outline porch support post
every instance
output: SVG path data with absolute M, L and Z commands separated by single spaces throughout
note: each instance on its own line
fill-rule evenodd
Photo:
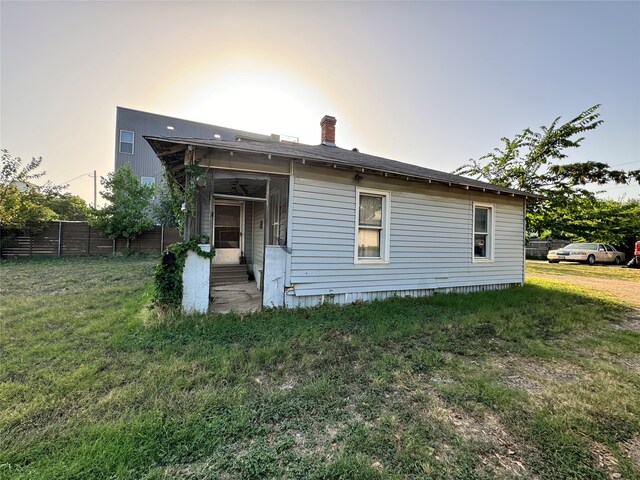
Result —
M 58 239 L 57 252 L 57 256 L 60 257 L 62 256 L 62 221 L 59 221 L 58 230 Z
M 209 243 L 212 249 L 214 244 L 215 226 L 215 209 L 214 186 L 214 178 L 212 173 L 211 177 L 210 194 L 209 202 L 210 224 L 210 236 Z
M 185 241 L 190 241 L 192 233 L 193 218 L 194 212 L 190 211 L 189 199 L 187 197 L 191 182 L 191 175 L 187 172 L 185 172 L 185 207 L 184 232 L 183 236 Z M 185 153 L 185 165 L 194 165 L 194 147 L 191 145 L 189 145 Z
M 266 247 L 268 243 L 269 239 L 270 221 L 270 179 L 271 178 L 267 179 L 265 196 L 266 198 L 263 223 L 264 227 L 263 257 L 262 274 L 260 280 L 261 284 L 261 288 L 262 302 L 264 302 L 264 285 L 265 269 Z
M 526 282 L 526 249 L 527 227 L 527 219 L 526 215 L 527 205 L 527 198 L 525 197 L 523 201 L 523 237 L 522 241 L 523 251 L 522 276 L 521 286 L 524 286 Z
M 189 208 L 187 194 L 188 186 L 190 182 L 190 174 L 185 172 L 185 185 L 184 216 L 183 238 L 185 242 L 189 242 L 191 235 L 191 215 L 189 211 Z

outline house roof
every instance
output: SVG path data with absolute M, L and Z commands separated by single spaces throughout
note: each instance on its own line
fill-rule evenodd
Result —
M 266 154 L 301 160 L 333 164 L 337 166 L 349 167 L 388 174 L 393 176 L 406 177 L 419 180 L 442 183 L 463 188 L 501 193 L 535 199 L 545 198 L 539 195 L 496 185 L 465 177 L 398 161 L 332 146 L 322 145 L 311 145 L 270 141 L 234 141 L 211 139 L 144 136 L 158 156 L 163 161 L 171 168 L 183 164 L 184 156 L 180 155 L 189 145 L 208 147 L 228 151 L 262 154 Z

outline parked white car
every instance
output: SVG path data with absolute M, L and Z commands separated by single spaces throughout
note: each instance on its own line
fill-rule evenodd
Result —
M 560 249 L 549 251 L 547 257 L 550 263 L 557 263 L 561 261 L 584 262 L 590 265 L 597 263 L 611 263 L 618 265 L 625 261 L 625 254 L 617 250 L 610 245 L 597 243 L 572 243 Z

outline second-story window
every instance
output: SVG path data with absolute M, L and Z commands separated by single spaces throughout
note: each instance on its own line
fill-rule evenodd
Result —
M 120 140 L 119 153 L 132 154 L 134 153 L 134 132 L 125 130 L 120 130 Z

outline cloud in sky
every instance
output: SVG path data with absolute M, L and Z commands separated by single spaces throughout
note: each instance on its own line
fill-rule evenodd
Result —
M 337 142 L 341 146 L 447 171 L 498 146 L 500 137 L 551 122 L 558 114 L 566 119 L 599 102 L 605 124 L 590 135 L 572 158 L 640 168 L 640 4 L 636 2 L 308 3 L 38 2 L 1 2 L 1 142 L 12 154 L 26 157 L 42 155 L 51 180 L 61 182 L 96 168 L 101 176 L 113 169 L 116 105 L 251 131 L 292 135 L 307 143 L 319 143 L 319 119 L 326 113 L 338 117 Z M 84 176 L 72 183 L 71 190 L 91 199 L 92 180 Z M 610 187 L 609 195 L 640 195 L 640 187 Z

